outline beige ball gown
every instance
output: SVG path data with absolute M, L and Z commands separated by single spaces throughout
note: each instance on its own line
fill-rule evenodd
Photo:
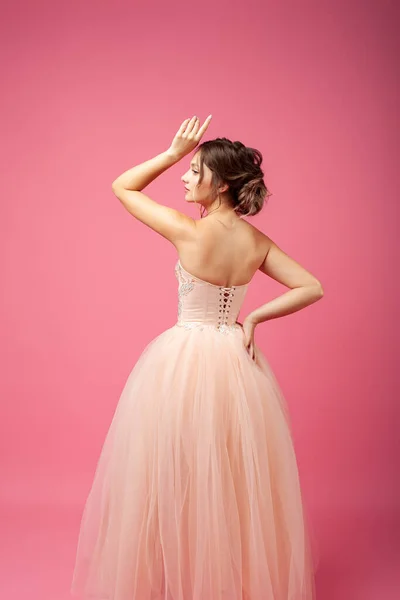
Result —
M 82 517 L 71 591 L 77 597 L 113 600 L 314 600 L 315 594 L 313 558 L 286 402 L 266 358 L 257 345 L 254 361 L 244 347 L 242 327 L 236 321 L 250 283 L 226 288 L 202 280 L 186 271 L 178 260 L 174 269 L 178 280 L 178 316 L 176 324 L 161 333 L 146 346 L 127 378 L 104 443 Z

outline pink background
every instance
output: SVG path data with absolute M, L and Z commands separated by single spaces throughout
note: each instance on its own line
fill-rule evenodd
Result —
M 398 90 L 395 75 L 399 20 L 394 1 L 233 2 L 92 2 L 14 2 L 2 19 L 1 44 L 3 64 L 1 177 L 2 356 L 0 435 L 1 445 L 1 598 L 68 599 L 80 518 L 100 450 L 124 383 L 146 343 L 176 322 L 177 284 L 173 271 L 177 255 L 171 244 L 132 218 L 112 194 L 111 183 L 122 171 L 165 150 L 183 119 L 194 114 L 214 117 L 204 139 L 225 136 L 262 150 L 266 183 L 273 193 L 264 211 L 251 221 L 321 280 L 326 294 L 322 301 L 302 311 L 258 326 L 255 338 L 272 365 L 290 406 L 300 473 L 319 548 L 318 595 L 321 600 L 390 600 L 399 594 L 395 573 L 399 558 L 398 421 L 399 412 L 398 325 L 398 158 Z M 185 205 L 181 176 L 188 166 L 190 155 L 144 190 L 157 201 L 197 215 L 196 207 Z M 286 290 L 259 272 L 251 285 L 241 316 Z

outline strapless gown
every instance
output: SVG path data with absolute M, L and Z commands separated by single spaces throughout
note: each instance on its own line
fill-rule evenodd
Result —
M 200 279 L 187 272 L 178 260 L 174 269 L 179 283 L 177 322 L 152 340 L 145 348 L 128 376 L 103 445 L 90 491 L 82 514 L 71 592 L 78 597 L 114 600 L 310 600 L 315 598 L 315 559 L 300 484 L 287 405 L 268 362 L 258 345 L 254 361 L 245 350 L 243 329 L 237 320 L 249 284 L 225 288 Z

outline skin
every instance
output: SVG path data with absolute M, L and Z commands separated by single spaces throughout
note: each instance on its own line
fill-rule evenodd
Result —
M 244 332 L 244 344 L 251 358 L 255 359 L 254 331 L 257 325 L 265 321 L 293 313 L 323 298 L 323 289 L 319 280 L 280 248 L 272 239 L 243 219 L 233 211 L 228 185 L 224 183 L 219 187 L 217 199 L 212 197 L 211 170 L 204 164 L 204 179 L 199 185 L 199 151 L 195 152 L 186 171 L 181 178 L 186 203 L 196 203 L 208 212 L 204 218 L 194 219 L 182 212 L 159 203 L 140 191 L 158 176 L 192 152 L 196 147 L 210 124 L 211 118 L 210 114 L 201 127 L 197 116 L 184 120 L 167 150 L 121 174 L 112 184 L 113 192 L 130 214 L 161 235 L 175 246 L 182 264 L 187 271 L 200 278 L 216 285 L 231 286 L 249 283 L 257 269 L 290 289 L 286 292 L 254 310 L 240 323 Z
M 211 212 L 218 210 L 218 218 L 225 217 L 232 222 L 237 220 L 238 216 L 232 211 L 232 204 L 229 197 L 228 188 L 226 184 L 218 188 L 220 198 L 212 199 L 212 188 L 211 184 L 212 178 L 212 173 L 205 163 L 203 163 L 204 176 L 202 182 L 199 183 L 200 174 L 199 170 L 200 166 L 199 160 L 200 156 L 200 152 L 196 152 L 191 161 L 189 168 L 181 179 L 185 186 L 185 200 L 189 203 L 197 203 L 205 208 L 209 217 Z

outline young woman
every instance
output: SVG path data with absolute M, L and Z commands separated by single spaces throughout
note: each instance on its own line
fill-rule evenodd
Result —
M 201 127 L 198 117 L 184 120 L 168 150 L 120 175 L 111 186 L 116 196 L 133 216 L 175 245 L 179 259 L 174 268 L 179 285 L 177 322 L 148 344 L 127 379 L 120 398 L 99 459 L 92 487 L 83 512 L 71 592 L 84 597 L 114 600 L 308 600 L 315 599 L 315 565 L 303 503 L 287 405 L 268 362 L 253 338 L 257 324 L 289 314 L 318 301 L 324 295 L 319 280 L 286 254 L 268 237 L 241 217 L 259 213 L 268 194 L 263 178 L 261 152 L 221 137 L 198 145 L 210 122 L 211 114 Z M 203 217 L 196 220 L 177 210 L 159 204 L 141 192 L 150 182 L 197 147 L 189 168 L 182 177 L 187 202 L 198 202 Z M 291 289 L 250 313 L 239 324 L 238 315 L 250 283 L 257 269 Z

